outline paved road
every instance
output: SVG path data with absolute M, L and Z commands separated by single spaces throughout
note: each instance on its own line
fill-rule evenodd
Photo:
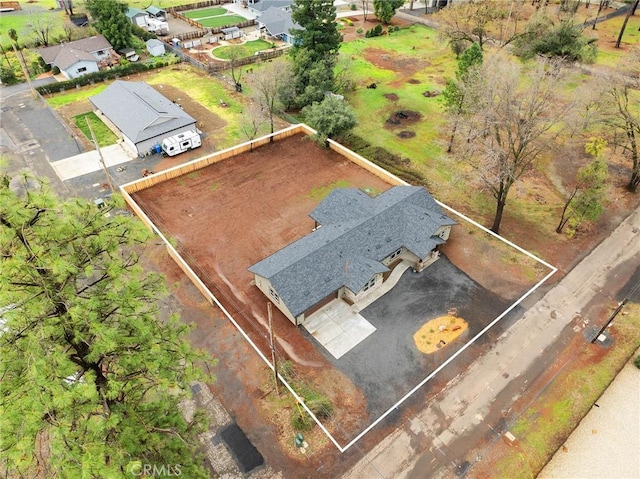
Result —
M 499 339 L 495 346 L 481 357 L 462 375 L 453 380 L 441 395 L 383 441 L 343 477 L 347 479 L 451 477 L 465 461 L 473 462 L 474 458 L 465 457 L 465 440 L 476 430 L 488 433 L 492 425 L 485 421 L 499 395 L 520 381 L 535 364 L 546 349 L 550 349 L 565 328 L 571 324 L 576 328 L 576 334 L 582 334 L 586 325 L 581 316 L 595 296 L 603 294 L 613 300 L 608 294 L 608 285 L 612 280 L 623 286 L 640 267 L 640 208 L 638 208 L 606 239 L 541 299 L 526 311 L 521 319 Z

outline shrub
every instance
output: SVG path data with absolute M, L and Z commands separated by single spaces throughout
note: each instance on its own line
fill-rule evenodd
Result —
M 596 39 L 587 38 L 582 32 L 579 26 L 575 25 L 572 20 L 565 20 L 556 25 L 550 17 L 542 16 L 532 20 L 527 27 L 525 34 L 514 43 L 514 53 L 522 58 L 527 59 L 540 55 L 550 57 L 559 57 L 571 62 L 593 63 L 597 55 Z
M 0 81 L 4 84 L 9 85 L 14 84 L 18 82 L 18 80 L 13 70 L 4 66 L 0 66 Z
M 635 358 L 634 363 L 634 365 L 638 368 L 640 369 L 640 355 L 639 355 Z
M 315 424 L 313 420 L 304 409 L 300 408 L 294 414 L 291 419 L 291 423 L 293 428 L 298 431 L 308 431 L 312 429 Z
M 357 10 L 357 8 L 356 4 L 351 3 L 353 4 L 350 5 L 350 9 L 353 11 Z
M 168 65 L 170 61 L 162 61 L 157 63 L 130 63 L 125 66 L 118 66 L 108 70 L 104 70 L 86 75 L 71 80 L 45 85 L 35 89 L 42 94 L 50 94 L 76 87 L 85 86 L 96 82 L 114 79 L 119 77 L 146 71 Z M 53 69 L 54 74 L 60 73 L 58 68 Z
M 359 27 L 356 31 L 357 34 L 362 35 L 364 31 L 362 27 Z

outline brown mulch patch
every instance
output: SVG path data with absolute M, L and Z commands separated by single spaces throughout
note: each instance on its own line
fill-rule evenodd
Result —
M 414 131 L 404 130 L 397 134 L 398 137 L 404 139 L 412 138 L 416 136 L 416 134 Z
M 400 126 L 404 126 L 414 124 L 420 120 L 422 116 L 419 112 L 408 110 L 404 110 L 395 112 L 387 119 L 385 123 L 385 127 L 392 128 Z
M 397 94 L 393 93 L 386 93 L 388 94 L 384 94 L 384 97 L 389 100 L 394 102 L 399 100 L 399 98 Z
M 407 83 L 412 84 L 420 84 L 421 82 L 420 80 L 413 78 L 411 78 L 407 80 Z
M 439 91 L 428 91 L 430 90 L 423 92 L 423 96 L 427 98 L 430 98 L 435 97 L 440 95 L 442 93 Z

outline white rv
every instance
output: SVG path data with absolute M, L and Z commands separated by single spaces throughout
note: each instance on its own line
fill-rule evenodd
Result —
M 189 150 L 201 146 L 201 139 L 199 134 L 192 130 L 187 130 L 187 131 L 164 139 L 161 146 L 165 154 L 169 156 L 174 156 Z

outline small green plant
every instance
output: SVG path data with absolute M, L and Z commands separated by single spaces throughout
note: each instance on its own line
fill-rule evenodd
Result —
M 187 178 L 192 179 L 198 178 L 200 176 L 200 172 L 198 171 L 196 171 L 186 174 Z
M 293 428 L 298 431 L 308 431 L 312 429 L 314 425 L 314 422 L 307 412 L 303 409 L 299 407 L 292 417 L 291 422 Z
M 359 27 L 356 31 L 356 32 L 358 35 L 362 35 L 364 31 L 362 27 Z
M 434 333 L 434 329 L 432 328 L 430 328 L 429 332 L 432 333 Z
M 640 355 L 638 355 L 634 360 L 634 364 L 636 367 L 640 369 Z
M 353 11 L 357 10 L 357 8 L 356 4 L 352 3 L 351 5 L 350 3 L 350 9 Z

